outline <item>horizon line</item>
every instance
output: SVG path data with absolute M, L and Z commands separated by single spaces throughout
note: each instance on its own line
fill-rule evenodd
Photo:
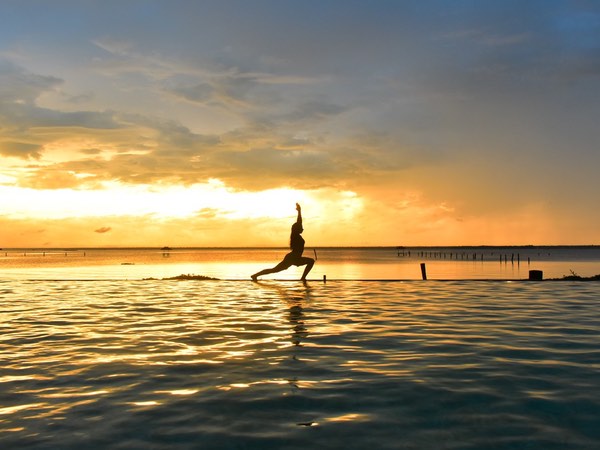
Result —
M 285 249 L 289 246 L 259 246 L 255 245 L 243 246 L 228 246 L 224 245 L 222 246 L 125 246 L 66 246 L 12 247 L 0 247 L 0 251 L 12 251 L 35 250 L 47 251 L 51 250 L 64 251 L 73 251 L 98 249 L 105 250 L 160 250 L 164 251 L 185 250 L 195 249 L 200 250 L 224 250 L 247 249 L 252 250 Z M 600 244 L 508 244 L 504 245 L 488 244 L 478 244 L 476 245 L 406 245 L 402 246 L 398 245 L 322 245 L 306 246 L 307 249 L 313 248 L 318 249 L 391 249 L 395 250 L 410 249 L 473 248 L 587 248 L 600 247 Z

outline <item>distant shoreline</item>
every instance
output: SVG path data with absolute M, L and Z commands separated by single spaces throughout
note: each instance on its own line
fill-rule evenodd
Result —
M 8 252 L 17 251 L 72 251 L 105 250 L 121 250 L 125 251 L 136 250 L 153 250 L 166 251 L 189 250 L 275 250 L 288 248 L 286 246 L 180 246 L 169 246 L 169 249 L 164 246 L 113 246 L 95 247 L 73 246 L 71 247 L 6 247 L 0 248 L 0 251 Z M 553 245 L 484 245 L 438 245 L 408 246 L 391 245 L 379 246 L 307 246 L 311 248 L 328 250 L 335 249 L 354 249 L 358 250 L 379 249 L 402 250 L 437 249 L 544 249 L 595 249 L 600 248 L 600 244 L 585 244 L 581 245 L 575 244 Z

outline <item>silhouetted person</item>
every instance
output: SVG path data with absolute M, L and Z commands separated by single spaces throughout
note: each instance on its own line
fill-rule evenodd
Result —
M 296 209 L 298 213 L 297 220 L 291 227 L 290 244 L 291 252 L 288 253 L 281 262 L 274 267 L 269 269 L 265 269 L 258 272 L 251 276 L 252 280 L 256 281 L 259 276 L 279 272 L 287 269 L 293 265 L 298 266 L 307 265 L 300 280 L 305 281 L 307 275 L 313 267 L 315 261 L 311 258 L 302 256 L 304 249 L 305 242 L 301 235 L 303 231 L 301 209 L 300 205 L 296 202 Z

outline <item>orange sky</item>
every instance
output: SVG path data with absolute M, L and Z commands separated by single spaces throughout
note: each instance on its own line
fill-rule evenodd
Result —
M 314 246 L 413 245 L 598 244 L 600 215 L 596 206 L 598 193 L 600 89 L 597 53 L 599 10 L 583 4 L 545 5 L 542 15 L 539 2 L 487 4 L 477 7 L 459 1 L 449 9 L 446 3 L 373 2 L 313 4 L 249 4 L 230 0 L 212 3 L 154 1 L 125 3 L 118 11 L 104 3 L 59 2 L 51 13 L 32 17 L 29 10 L 38 3 L 27 0 L 0 4 L 0 247 L 187 246 L 285 246 L 295 214 L 294 202 L 303 204 L 306 242 Z

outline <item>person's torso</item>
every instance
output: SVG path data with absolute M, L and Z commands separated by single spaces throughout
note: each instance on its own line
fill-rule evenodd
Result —
M 297 234 L 291 236 L 290 245 L 292 252 L 293 253 L 299 256 L 303 253 L 305 242 L 301 235 Z

